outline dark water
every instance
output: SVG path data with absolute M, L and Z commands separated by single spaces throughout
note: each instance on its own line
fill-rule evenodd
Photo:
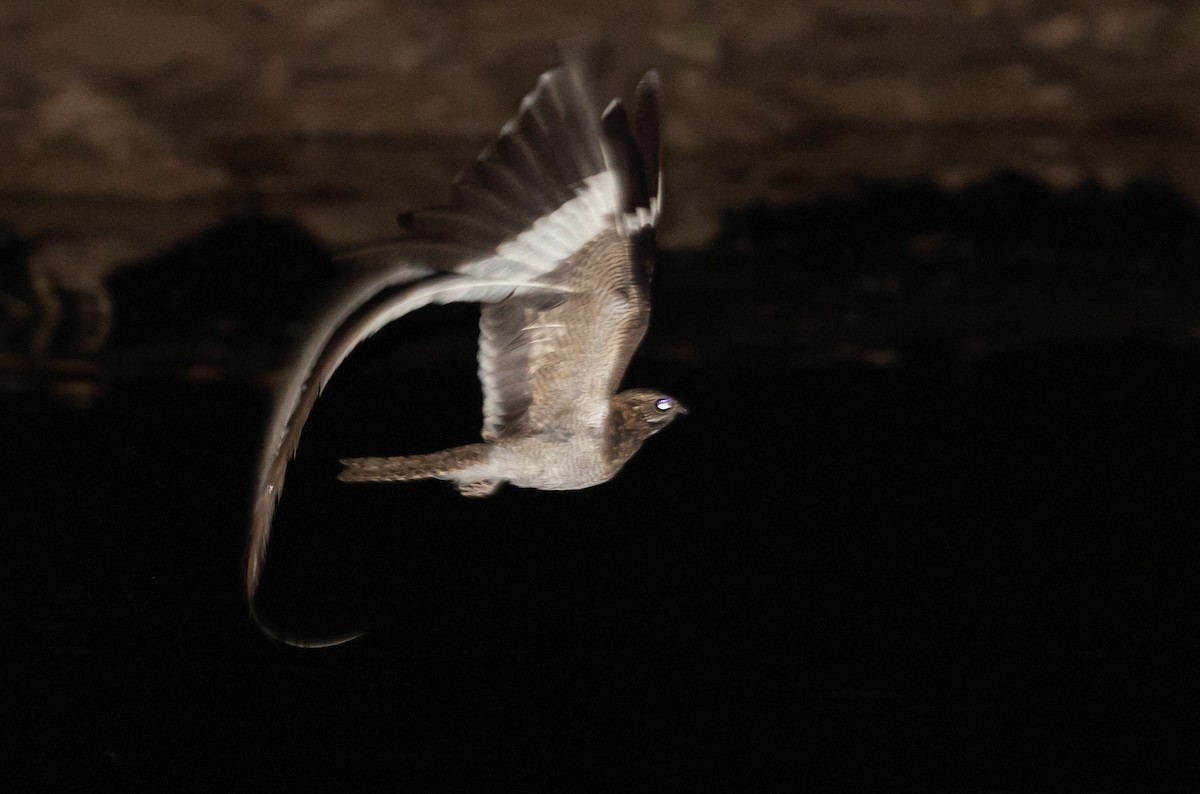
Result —
M 0 420 L 7 494 L 1 507 L 3 773 L 23 790 L 54 790 L 66 781 L 94 788 L 177 790 L 502 787 L 540 782 L 566 790 L 681 789 L 1023 791 L 1161 790 L 1196 772 L 1200 738 L 1200 599 L 1197 595 L 1200 348 L 1179 331 L 1193 321 L 1196 223 L 1184 208 L 1162 238 L 1163 204 L 1099 195 L 1014 197 L 1002 181 L 992 202 L 918 191 L 735 219 L 715 251 L 665 259 L 654 334 L 627 380 L 677 393 L 692 412 L 646 446 L 613 483 L 577 494 L 504 490 L 495 500 L 467 502 L 439 483 L 374 488 L 336 483 L 337 456 L 427 450 L 472 439 L 478 420 L 470 311 L 428 312 L 400 323 L 353 358 L 317 408 L 286 490 L 263 592 L 264 608 L 282 624 L 315 631 L 371 623 L 367 637 L 334 650 L 303 651 L 271 644 L 249 622 L 237 588 L 252 468 L 267 396 L 247 375 L 281 336 L 279 325 L 196 281 L 195 313 L 144 306 L 138 322 L 120 327 L 102 393 L 85 408 L 30 390 L 5 395 Z M 223 263 L 256 258 L 268 227 L 249 223 L 213 234 L 120 286 L 130 295 L 203 271 L 215 241 Z M 995 220 L 995 209 L 1073 217 L 1074 235 L 1018 218 Z M 1115 241 L 1116 218 L 1160 247 L 1137 254 Z M 221 332 L 203 320 L 219 312 L 258 317 Z M 229 375 L 187 379 L 179 367 L 198 360 Z M 895 277 L 905 286 L 882 294 L 871 285 Z

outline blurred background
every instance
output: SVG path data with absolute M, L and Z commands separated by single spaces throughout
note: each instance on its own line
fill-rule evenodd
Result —
M 131 789 L 477 788 L 536 782 L 568 790 L 748 786 L 761 790 L 1118 791 L 1200 781 L 1200 599 L 1196 591 L 1200 418 L 1200 4 L 1191 0 L 885 0 L 613 3 L 178 0 L 10 0 L 0 6 L 0 621 L 0 772 L 23 790 L 53 790 L 65 781 Z M 272 644 L 249 621 L 239 590 L 241 549 L 270 392 L 333 277 L 330 252 L 390 238 L 395 212 L 447 200 L 450 181 L 493 137 L 556 56 L 559 38 L 595 35 L 605 95 L 627 94 L 647 67 L 663 73 L 667 193 L 652 328 L 627 382 L 676 393 L 692 413 L 649 443 L 613 483 L 581 493 L 504 492 L 470 503 L 440 483 L 365 489 L 335 482 L 338 457 L 427 451 L 470 441 L 479 431 L 473 306 L 426 310 L 398 322 L 352 357 L 318 405 L 288 480 L 263 590 L 264 607 L 280 624 L 317 632 L 370 624 L 367 637 L 334 650 L 303 651 Z

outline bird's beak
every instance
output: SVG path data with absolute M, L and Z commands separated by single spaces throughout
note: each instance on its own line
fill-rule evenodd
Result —
M 683 414 L 685 415 L 689 413 L 689 410 L 681 403 L 677 402 L 676 406 L 678 414 Z

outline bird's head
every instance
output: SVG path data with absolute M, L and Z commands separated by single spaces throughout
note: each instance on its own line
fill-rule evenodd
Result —
M 623 391 L 616 395 L 615 401 L 623 425 L 644 438 L 659 432 L 679 415 L 687 413 L 687 409 L 673 397 L 651 389 L 636 388 Z

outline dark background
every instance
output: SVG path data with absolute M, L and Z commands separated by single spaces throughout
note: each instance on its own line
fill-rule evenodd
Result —
M 1196 18 L 1189 3 L 666 4 L 649 9 L 363 3 L 15 4 L 0 17 L 5 164 L 0 174 L 0 445 L 4 458 L 0 532 L 0 776 L 18 789 L 286 790 L 546 786 L 564 790 L 664 789 L 1022 791 L 1186 790 L 1200 781 L 1200 602 L 1196 590 L 1200 417 L 1200 219 L 1195 208 Z M 374 488 L 337 483 L 337 457 L 433 450 L 477 437 L 473 306 L 428 309 L 403 319 L 354 354 L 319 402 L 289 475 L 261 595 L 264 612 L 284 627 L 315 632 L 370 626 L 362 640 L 319 652 L 275 645 L 251 625 L 238 587 L 251 484 L 272 385 L 332 278 L 330 250 L 386 237 L 389 210 L 444 199 L 446 186 L 553 59 L 553 39 L 585 28 L 610 34 L 601 48 L 621 91 L 644 66 L 660 65 L 667 90 L 667 216 L 651 332 L 626 381 L 675 393 L 692 411 L 650 442 L 611 484 L 572 494 L 505 489 L 491 501 L 464 501 L 442 482 Z

